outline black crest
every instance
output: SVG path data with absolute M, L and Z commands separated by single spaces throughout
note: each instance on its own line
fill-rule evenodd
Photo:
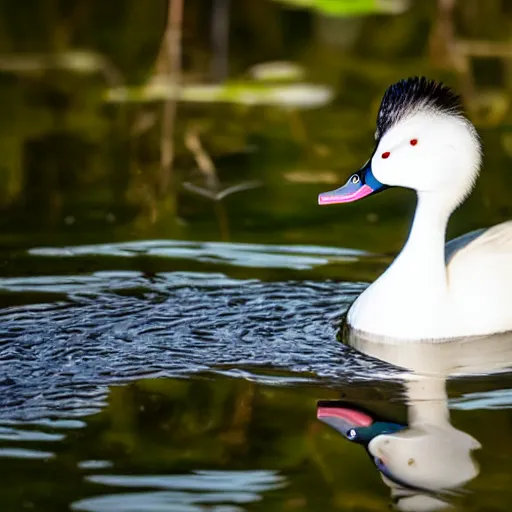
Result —
M 463 110 L 460 97 L 453 90 L 441 83 L 430 80 L 424 77 L 412 77 L 400 81 L 392 85 L 386 90 L 381 103 L 377 120 L 377 128 L 376 139 L 379 140 L 389 128 L 395 124 L 414 109 L 419 108 L 433 110 L 443 113 L 457 115 L 463 115 Z

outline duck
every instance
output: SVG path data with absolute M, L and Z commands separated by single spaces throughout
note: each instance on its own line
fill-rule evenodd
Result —
M 333 429 L 348 441 L 362 446 L 379 472 L 383 482 L 389 489 L 394 510 L 409 511 L 435 511 L 451 508 L 451 500 L 454 495 L 463 493 L 464 487 L 479 474 L 479 468 L 474 458 L 473 452 L 481 448 L 479 441 L 469 434 L 452 426 L 448 415 L 442 415 L 444 406 L 448 407 L 446 399 L 443 395 L 426 398 L 420 403 L 413 397 L 407 407 L 407 423 L 379 414 L 358 404 L 340 400 L 318 401 L 317 406 L 317 419 Z M 439 418 L 429 418 L 427 423 L 421 414 L 432 407 Z M 415 393 L 411 390 L 407 390 L 407 395 Z
M 496 374 L 510 371 L 512 359 L 512 333 L 506 333 L 488 336 L 457 339 L 442 343 L 383 343 L 379 336 L 364 335 L 351 331 L 344 340 L 346 344 L 369 356 L 404 370 L 398 377 L 404 389 L 403 395 L 407 410 L 406 422 L 392 414 L 388 399 L 383 397 L 378 414 L 345 397 L 344 401 L 330 401 L 320 400 L 317 404 L 317 418 L 334 429 L 350 442 L 362 445 L 381 474 L 383 481 L 389 488 L 397 510 L 432 511 L 448 508 L 453 495 L 459 492 L 479 474 L 480 469 L 474 458 L 474 452 L 483 448 L 480 441 L 468 433 L 452 426 L 450 408 L 455 405 L 450 402 L 446 384 L 451 378 Z
M 338 189 L 318 194 L 319 206 L 354 202 L 394 187 L 413 189 L 418 198 L 411 228 L 406 242 L 399 254 L 383 274 L 360 294 L 349 308 L 345 320 L 347 327 L 358 332 L 372 334 L 391 341 L 413 342 L 427 340 L 434 342 L 474 336 L 481 336 L 512 331 L 512 220 L 468 233 L 445 244 L 449 217 L 465 200 L 473 189 L 481 168 L 483 150 L 478 132 L 464 111 L 460 96 L 446 84 L 424 77 L 411 77 L 399 81 L 386 88 L 377 116 L 374 150 L 369 160 Z

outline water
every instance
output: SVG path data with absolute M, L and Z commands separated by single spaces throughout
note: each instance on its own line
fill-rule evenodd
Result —
M 376 417 L 405 426 L 416 398 L 410 392 L 410 372 L 352 349 L 336 340 L 341 315 L 366 284 L 313 279 L 319 268 L 343 264 L 379 265 L 372 255 L 346 249 L 218 243 L 206 244 L 155 241 L 91 246 L 33 248 L 24 257 L 37 268 L 52 267 L 53 274 L 1 278 L 1 292 L 15 304 L 1 310 L 0 466 L 2 473 L 2 506 L 7 510 L 154 511 L 167 510 L 186 511 L 283 510 L 382 510 L 395 492 L 380 480 L 379 472 L 364 448 L 347 440 L 342 433 L 317 419 L 316 401 L 342 400 L 351 407 L 363 407 Z M 510 374 L 502 369 L 449 380 L 446 401 L 454 427 L 483 445 L 477 453 L 481 468 L 463 488 L 433 494 L 463 510 L 508 509 L 508 440 L 512 402 Z M 300 273 L 304 279 L 276 280 L 253 277 L 270 268 L 280 269 L 286 259 L 286 267 Z M 56 273 L 55 259 L 60 269 L 79 268 L 93 254 L 106 268 L 80 274 Z M 155 272 L 136 270 L 142 260 L 147 267 L 190 265 L 197 269 Z M 435 447 L 454 434 L 445 425 L 433 438 Z M 437 403 L 445 381 L 424 398 L 427 403 Z M 112 270 L 113 263 L 128 258 L 132 269 Z M 399 503 L 417 498 L 417 491 L 409 489 Z M 218 271 L 198 270 L 213 263 Z
M 439 12 L 442 2 L 391 0 L 377 13 L 377 2 L 309 1 L 315 9 L 297 8 L 295 1 L 186 0 L 182 32 L 182 90 L 171 135 L 162 118 L 170 90 L 145 88 L 158 68 L 168 0 L 99 2 L 41 0 L 37 2 L 0 2 L 0 400 L 0 510 L 49 512 L 74 510 L 90 512 L 381 511 L 391 503 L 404 510 L 508 510 L 512 500 L 510 480 L 511 390 L 509 339 L 462 346 L 379 352 L 365 341 L 349 346 L 338 340 L 340 320 L 354 298 L 388 265 L 406 237 L 415 198 L 410 191 L 392 190 L 360 203 L 332 209 L 317 207 L 317 193 L 340 186 L 373 151 L 376 109 L 386 85 L 415 73 L 442 79 L 459 90 L 485 145 L 484 170 L 470 199 L 456 213 L 448 228 L 450 237 L 510 219 L 511 85 L 506 58 L 511 26 L 508 2 L 458 2 L 454 11 Z M 160 154 L 172 138 L 176 155 L 172 173 L 163 172 Z M 462 61 L 452 51 L 458 41 L 469 53 Z M 389 427 L 397 431 L 390 450 L 385 443 Z
M 347 358 L 335 335 L 340 316 L 363 286 L 358 284 L 310 281 L 265 282 L 255 278 L 233 278 L 219 272 L 179 271 L 148 274 L 133 270 L 116 271 L 105 270 L 87 274 L 2 278 L 0 288 L 12 296 L 20 295 L 34 303 L 4 309 L 0 317 L 4 345 L 2 365 L 5 387 L 2 397 L 5 415 L 17 414 L 26 419 L 42 414 L 101 406 L 108 384 L 142 378 L 178 376 L 207 371 L 249 376 L 260 369 L 272 368 L 297 373 L 296 377 L 276 378 L 284 383 L 303 379 L 300 373 L 309 373 L 319 379 L 336 377 L 339 366 L 355 366 L 353 373 L 357 374 L 358 357 Z M 223 263 L 221 267 L 242 265 L 254 271 L 259 267 L 279 269 L 285 262 L 288 268 L 306 269 L 338 260 L 352 260 L 357 251 L 325 248 L 312 255 L 315 248 L 218 244 L 197 245 L 168 242 L 146 242 L 105 246 L 65 248 L 35 248 L 30 251 L 36 261 L 66 258 L 80 260 L 89 254 L 124 257 L 145 255 L 147 263 L 156 258 L 188 258 L 197 264 L 203 260 Z M 35 299 L 42 296 L 47 300 L 43 303 Z

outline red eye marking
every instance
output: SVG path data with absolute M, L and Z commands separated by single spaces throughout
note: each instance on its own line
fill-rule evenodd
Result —
M 390 155 L 390 152 L 383 152 L 385 153 L 381 153 L 383 154 L 381 155 L 383 159 L 387 159 Z
M 411 139 L 410 142 L 411 146 L 413 146 L 417 145 L 418 141 L 417 139 Z

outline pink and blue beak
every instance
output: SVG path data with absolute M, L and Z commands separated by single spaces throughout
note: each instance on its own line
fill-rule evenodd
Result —
M 368 196 L 382 191 L 389 187 L 383 184 L 374 177 L 371 166 L 371 158 L 359 171 L 352 175 L 346 183 L 341 187 L 335 190 L 319 194 L 318 199 L 318 204 L 323 205 L 345 203 L 353 202 Z
M 392 422 L 378 420 L 371 414 L 362 408 L 355 405 L 335 400 L 322 400 L 317 403 L 317 418 L 330 426 L 341 434 L 348 440 L 363 445 L 367 447 L 371 440 L 379 435 L 396 433 L 407 428 L 407 426 Z

